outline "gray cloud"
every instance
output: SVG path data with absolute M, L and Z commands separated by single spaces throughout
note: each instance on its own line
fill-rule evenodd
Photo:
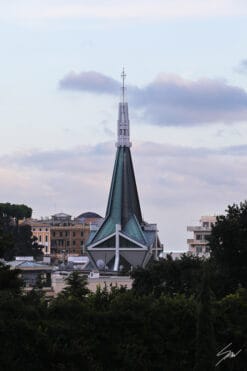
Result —
M 138 91 L 134 96 L 134 102 L 136 106 L 144 110 L 143 115 L 148 117 L 149 121 L 161 126 L 166 125 L 170 126 L 177 125 L 190 125 L 205 124 L 220 121 L 227 123 L 247 119 L 247 93 L 242 89 L 238 87 L 227 85 L 225 81 L 205 79 L 196 81 L 191 81 L 172 77 L 162 76 L 143 89 Z
M 120 84 L 116 80 L 94 71 L 90 71 L 86 72 L 77 73 L 73 72 L 68 73 L 64 78 L 60 80 L 59 85 L 61 89 L 71 90 L 75 90 L 89 92 L 94 93 L 92 92 L 102 93 L 115 94 L 119 92 Z
M 179 184 L 182 178 L 184 183 L 187 178 L 193 185 L 198 182 L 202 185 L 216 186 L 221 185 L 225 186 L 230 185 L 232 186 L 241 183 L 240 174 L 240 169 L 243 164 L 247 166 L 247 145 L 232 146 L 219 149 L 214 149 L 202 147 L 193 148 L 189 147 L 148 142 L 142 143 L 133 148 L 135 161 L 137 162 L 140 173 L 145 177 L 149 174 L 156 173 L 156 179 L 160 179 L 160 183 L 169 187 L 170 182 Z M 95 175 L 104 174 L 112 170 L 115 152 L 113 145 L 109 142 L 91 146 L 85 146 L 68 150 L 40 151 L 36 149 L 27 153 L 18 153 L 0 158 L 0 166 L 17 169 L 34 170 L 47 173 L 56 174 L 64 174 L 78 178 L 83 174 L 88 178 Z
M 200 216 L 206 214 L 223 213 L 227 205 L 244 200 L 246 196 L 247 182 L 246 172 L 247 162 L 247 145 L 227 147 L 219 149 L 186 147 L 148 142 L 134 145 L 132 152 L 138 189 L 144 218 L 150 222 L 157 222 L 162 240 L 171 249 L 175 247 L 186 248 L 186 225 L 198 220 Z M 0 192 L 3 201 L 26 203 L 33 207 L 36 216 L 47 215 L 60 211 L 67 212 L 75 216 L 83 211 L 92 210 L 104 215 L 109 191 L 114 161 L 115 151 L 113 143 L 102 143 L 95 146 L 85 146 L 63 150 L 44 151 L 37 149 L 0 157 L 0 175 L 1 179 Z
M 243 89 L 239 87 L 227 84 L 224 80 L 208 79 L 201 79 L 196 81 L 186 80 L 177 76 L 159 75 L 155 80 L 143 88 L 139 88 L 135 86 L 128 86 L 128 96 L 130 104 L 139 112 L 139 118 L 144 122 L 161 126 L 189 126 L 205 124 L 209 124 L 217 122 L 230 123 L 247 120 L 247 92 Z M 120 85 L 116 80 L 96 72 L 84 72 L 77 74 L 73 72 L 63 78 L 60 82 L 60 88 L 64 89 L 77 90 L 94 93 L 118 94 Z
M 98 169 L 97 161 L 103 157 L 105 158 L 111 155 L 111 151 L 112 143 L 100 143 L 94 146 L 85 146 L 73 148 L 73 150 L 42 150 L 34 149 L 27 152 L 20 152 L 0 157 L 0 165 L 8 164 L 10 166 L 15 166 L 29 168 L 33 168 L 48 171 L 60 171 L 68 173 L 72 173 L 75 171 L 84 171 L 93 172 L 96 167 Z M 105 168 L 104 163 L 101 164 L 103 171 Z

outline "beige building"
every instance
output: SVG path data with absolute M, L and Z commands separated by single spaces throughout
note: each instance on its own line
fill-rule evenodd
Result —
M 31 226 L 33 235 L 37 238 L 37 243 L 43 246 L 43 253 L 57 259 L 67 260 L 68 256 L 72 255 L 76 256 L 85 254 L 85 244 L 88 238 L 90 231 L 90 225 L 93 223 L 99 224 L 103 221 L 102 217 L 97 214 L 89 212 L 80 215 L 76 218 L 72 219 L 70 215 L 63 213 L 54 214 L 51 218 L 39 219 L 41 220 L 30 219 L 25 221 Z
M 61 257 L 61 255 L 83 255 L 85 252 L 84 248 L 86 240 L 88 239 L 89 231 L 89 224 L 74 224 L 76 225 L 60 226 L 55 226 L 51 227 L 50 245 L 51 255 L 56 255 L 57 257 Z
M 30 220 L 29 223 L 31 226 L 32 233 L 37 239 L 38 244 L 43 246 L 43 253 L 46 255 L 50 255 L 51 250 L 50 249 L 51 245 L 50 236 L 50 226 L 45 223 L 41 220 L 42 221 L 38 221 Z
M 200 225 L 196 226 L 188 226 L 187 229 L 188 232 L 193 232 L 193 237 L 187 240 L 190 254 L 191 253 L 194 255 L 201 257 L 209 257 L 210 255 L 208 243 L 207 238 L 211 233 L 212 227 L 216 222 L 216 216 L 202 216 L 200 219 Z

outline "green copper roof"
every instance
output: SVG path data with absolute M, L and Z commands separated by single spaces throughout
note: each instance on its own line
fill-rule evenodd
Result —
M 129 220 L 127 224 L 125 225 L 123 229 L 123 233 L 127 235 L 129 237 L 136 240 L 141 243 L 145 245 L 146 245 L 147 242 L 145 238 L 144 234 L 138 221 L 135 215 L 133 215 Z
M 90 240 L 90 244 L 95 243 L 105 238 L 115 232 L 116 224 L 121 224 L 121 229 L 126 235 L 140 243 L 145 244 L 147 243 L 141 227 L 142 222 L 142 218 L 135 178 L 130 148 L 125 146 L 120 146 L 117 150 L 109 197 L 106 213 L 105 221 L 99 229 L 94 237 Z

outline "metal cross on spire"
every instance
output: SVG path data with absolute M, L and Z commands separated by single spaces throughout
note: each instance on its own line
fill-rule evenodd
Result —
M 126 76 L 127 76 L 125 72 L 124 68 L 123 66 L 123 70 L 121 75 L 122 79 L 122 94 L 123 102 L 124 104 L 125 92 L 125 80 Z

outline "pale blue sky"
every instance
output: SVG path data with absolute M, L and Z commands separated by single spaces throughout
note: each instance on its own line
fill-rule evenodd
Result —
M 37 0 L 0 0 L 0 34 L 1 56 L 0 101 L 1 133 L 0 160 L 0 186 L 1 202 L 24 202 L 33 208 L 36 217 L 62 211 L 76 215 L 83 211 L 92 210 L 104 215 L 114 160 L 117 107 L 120 96 L 118 92 L 103 93 L 98 84 L 98 78 L 104 78 L 103 92 L 111 78 L 115 84 L 120 80 L 122 65 L 126 67 L 131 130 L 132 150 L 143 213 L 146 221 L 158 223 L 162 241 L 168 249 L 186 249 L 186 225 L 197 222 L 201 215 L 223 213 L 226 205 L 246 199 L 247 180 L 245 176 L 247 133 L 247 49 L 246 45 L 247 23 L 247 3 L 242 0 L 196 0 L 115 1 Z M 77 88 L 68 79 L 72 71 L 77 81 Z M 69 89 L 60 84 L 63 80 L 69 81 Z

